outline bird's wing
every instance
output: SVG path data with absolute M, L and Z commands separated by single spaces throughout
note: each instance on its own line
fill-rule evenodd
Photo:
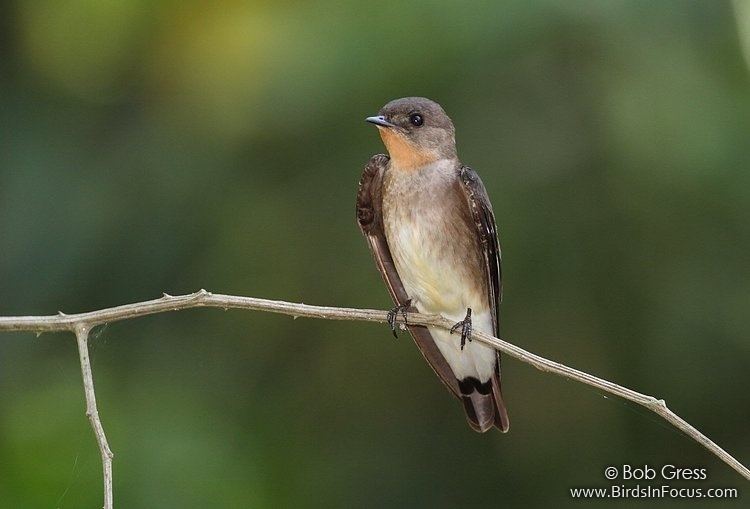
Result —
M 486 190 L 478 174 L 468 166 L 460 166 L 460 176 L 461 188 L 466 198 L 482 248 L 485 270 L 488 283 L 488 297 L 492 313 L 493 327 L 495 335 L 499 335 L 499 307 L 502 297 L 501 252 L 498 237 L 496 224 L 491 204 Z
M 359 226 L 369 245 L 378 268 L 387 286 L 393 300 L 398 305 L 405 305 L 409 299 L 397 271 L 388 246 L 384 231 L 382 212 L 382 192 L 383 178 L 389 159 L 387 155 L 379 154 L 372 157 L 365 167 L 359 185 L 356 208 Z M 428 329 L 422 326 L 409 325 L 408 329 L 425 359 L 442 381 L 455 396 L 459 395 L 458 383 L 452 370 L 438 349 Z M 417 312 L 413 307 L 409 310 Z
M 484 267 L 488 283 L 488 298 L 492 312 L 493 328 L 495 336 L 499 337 L 499 307 L 502 297 L 501 252 L 493 210 L 486 190 L 480 178 L 476 172 L 467 166 L 461 166 L 459 172 L 460 186 L 467 201 L 481 246 L 484 260 Z M 495 372 L 491 380 L 492 394 L 496 407 L 494 424 L 503 432 L 507 432 L 509 428 L 509 420 L 506 407 L 502 397 L 501 385 L 500 354 L 498 350 Z

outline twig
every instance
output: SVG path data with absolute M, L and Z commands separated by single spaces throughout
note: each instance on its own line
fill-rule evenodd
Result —
M 113 509 L 112 465 L 113 454 L 108 444 L 98 412 L 93 379 L 89 357 L 88 336 L 90 329 L 88 325 L 79 322 L 75 328 L 86 402 L 86 413 L 97 440 L 102 462 L 104 486 L 104 509 Z
M 90 416 L 102 454 L 105 473 L 105 495 L 108 482 L 111 495 L 111 455 L 97 415 L 85 340 L 77 331 L 82 327 L 88 329 L 101 324 L 152 314 L 198 307 L 215 307 L 227 309 L 244 309 L 277 313 L 293 316 L 337 320 L 387 322 L 387 311 L 315 306 L 248 297 L 215 294 L 201 290 L 192 294 L 177 296 L 165 295 L 159 299 L 109 308 L 86 313 L 67 315 L 61 313 L 52 316 L 0 317 L 0 331 L 72 331 L 77 333 L 85 383 L 88 371 L 87 401 L 87 414 L 93 408 Z M 719 446 L 669 409 L 663 400 L 652 397 L 534 354 L 503 340 L 475 330 L 471 339 L 478 340 L 543 371 L 552 373 L 580 382 L 641 405 L 655 413 L 699 443 L 735 470 L 746 479 L 750 480 L 750 470 Z M 449 330 L 454 324 L 441 316 L 410 313 L 408 317 L 409 324 L 431 326 Z M 398 323 L 403 323 L 403 319 L 397 318 Z

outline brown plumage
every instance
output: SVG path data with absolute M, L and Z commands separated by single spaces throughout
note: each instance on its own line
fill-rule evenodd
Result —
M 475 328 L 495 335 L 499 333 L 499 305 L 501 294 L 500 252 L 492 208 L 482 182 L 474 171 L 460 163 L 456 157 L 453 124 L 438 104 L 422 98 L 407 98 L 391 102 L 382 109 L 379 116 L 367 120 L 377 124 L 391 156 L 374 155 L 364 169 L 357 198 L 357 214 L 359 225 L 369 244 L 379 270 L 395 303 L 402 306 L 411 300 L 413 311 L 436 313 L 458 321 L 469 306 L 474 310 Z M 460 346 L 460 337 L 431 327 L 409 326 L 409 330 L 425 359 L 452 393 L 461 399 L 471 428 L 482 433 L 495 426 L 504 432 L 510 427 L 501 392 L 499 353 L 477 342 Z

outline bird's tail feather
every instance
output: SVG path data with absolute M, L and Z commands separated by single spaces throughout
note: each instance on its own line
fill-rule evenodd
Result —
M 478 432 L 483 433 L 495 426 L 503 433 L 507 432 L 509 428 L 509 419 L 500 388 L 499 376 L 495 375 L 492 379 L 484 383 L 480 383 L 476 378 L 469 377 L 458 382 L 461 392 L 461 398 L 470 428 Z

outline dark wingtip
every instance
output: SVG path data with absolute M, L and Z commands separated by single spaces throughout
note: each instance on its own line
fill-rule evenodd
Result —
M 510 426 L 508 417 L 506 412 L 502 409 L 496 416 L 494 424 L 502 434 L 508 433 Z
M 503 433 L 507 433 L 510 428 L 510 424 L 507 409 L 503 399 L 500 381 L 499 368 L 491 380 L 492 389 L 492 393 L 495 399 L 495 408 L 496 412 L 495 417 L 495 426 Z

